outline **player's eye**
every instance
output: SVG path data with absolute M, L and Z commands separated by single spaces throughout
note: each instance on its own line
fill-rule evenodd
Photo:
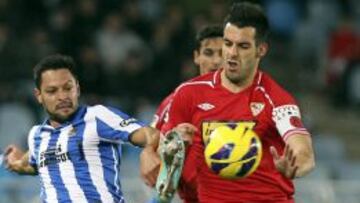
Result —
M 240 43 L 238 46 L 243 49 L 248 49 L 252 46 L 248 43 Z
M 207 56 L 211 56 L 215 53 L 210 49 L 205 49 L 203 53 L 205 53 L 203 54 Z
M 56 89 L 47 89 L 44 91 L 48 94 L 54 94 L 56 91 Z
M 66 91 L 71 91 L 73 88 L 73 86 L 65 86 L 64 89 Z
M 228 47 L 230 47 L 232 45 L 232 41 L 231 43 L 230 41 L 225 39 L 224 41 L 224 45 Z

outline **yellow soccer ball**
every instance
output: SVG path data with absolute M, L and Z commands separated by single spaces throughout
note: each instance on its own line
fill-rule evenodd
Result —
M 204 153 L 207 165 L 213 172 L 226 179 L 234 179 L 247 177 L 256 170 L 261 160 L 262 154 L 262 146 L 259 138 L 253 130 L 247 127 L 239 125 L 234 129 L 228 126 L 221 126 L 215 129 L 210 135 L 209 141 L 205 149 Z

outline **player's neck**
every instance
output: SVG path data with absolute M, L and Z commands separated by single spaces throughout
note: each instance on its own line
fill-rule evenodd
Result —
M 79 111 L 80 107 L 76 107 L 78 108 L 70 115 L 65 119 L 61 119 L 54 117 L 50 115 L 49 117 L 50 117 L 48 121 L 50 125 L 51 126 L 55 128 L 61 127 L 60 126 L 73 121 L 74 117 L 76 116 L 78 111 Z
M 62 123 L 58 122 L 59 121 L 51 120 L 50 118 L 49 122 L 50 126 L 52 126 L 54 128 L 59 128 L 57 127 L 61 126 Z
M 231 81 L 226 77 L 225 72 L 226 71 L 222 71 L 221 74 L 221 82 L 222 86 L 228 90 L 229 91 L 233 93 L 238 93 L 244 90 L 252 85 L 254 77 L 255 77 L 256 71 L 254 75 L 250 77 L 246 80 L 235 83 Z

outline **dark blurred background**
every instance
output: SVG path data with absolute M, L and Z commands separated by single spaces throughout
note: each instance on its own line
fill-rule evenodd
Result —
M 0 148 L 4 149 L 9 143 L 15 143 L 26 149 L 27 132 L 33 124 L 40 122 L 44 119 L 43 111 L 33 97 L 32 67 L 42 58 L 50 54 L 61 53 L 73 56 L 78 64 L 83 101 L 90 104 L 103 103 L 119 107 L 124 111 L 146 122 L 150 121 L 159 102 L 181 82 L 197 75 L 198 71 L 192 61 L 192 52 L 194 44 L 194 34 L 204 25 L 222 22 L 232 1 L 228 0 L 21 0 L 0 0 Z M 270 21 L 272 32 L 269 53 L 260 67 L 269 73 L 296 97 L 302 108 L 304 122 L 313 135 L 314 143 L 317 159 L 317 168 L 310 176 L 297 182 L 298 186 L 297 197 L 299 202 L 330 203 L 341 202 L 360 203 L 360 114 L 360 0 L 253 0 L 265 8 Z M 2 169 L 0 173 L 0 202 L 30 202 L 29 197 L 37 201 L 37 185 L 33 179 L 22 178 L 9 174 Z M 123 175 L 123 188 L 128 191 L 127 196 L 128 202 L 144 202 L 145 200 L 134 199 L 136 195 L 151 194 L 132 172 L 138 162 L 131 159 L 138 153 L 126 148 Z

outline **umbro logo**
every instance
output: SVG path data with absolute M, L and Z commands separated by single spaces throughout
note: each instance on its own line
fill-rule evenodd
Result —
M 215 108 L 215 106 L 209 103 L 201 103 L 203 104 L 198 104 L 200 105 L 196 106 L 205 111 L 208 111 L 214 108 Z

